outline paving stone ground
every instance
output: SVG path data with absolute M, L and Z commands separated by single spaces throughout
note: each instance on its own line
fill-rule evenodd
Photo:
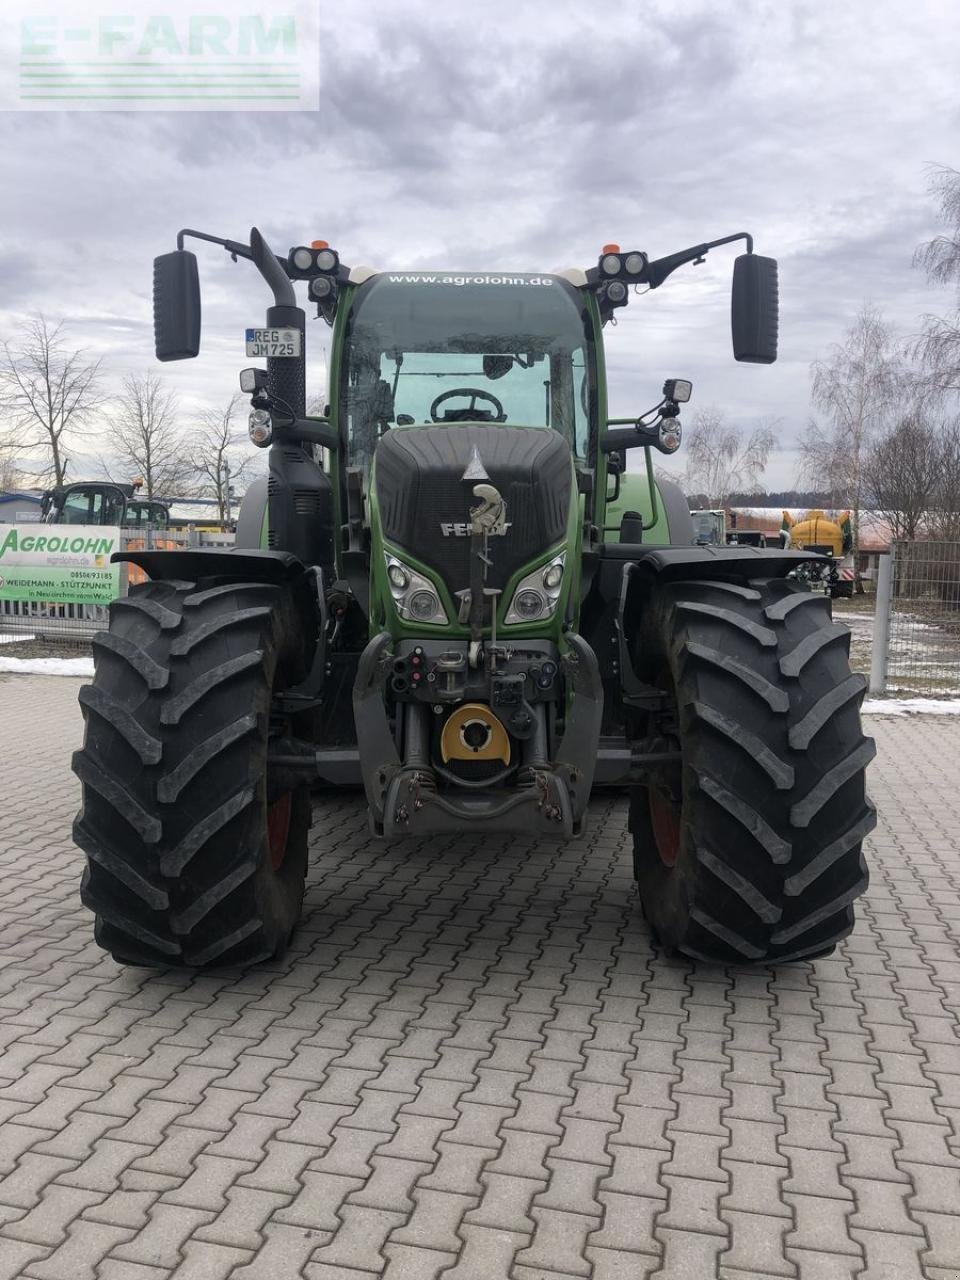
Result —
M 0 677 L 0 1280 L 436 1280 L 615 1280 L 794 1277 L 804 1280 L 958 1280 L 960 1249 L 960 718 L 870 719 L 880 749 L 871 784 L 881 819 L 868 851 L 873 881 L 855 933 L 830 959 L 775 968 L 713 968 L 660 955 L 641 921 L 629 872 L 623 799 L 598 799 L 582 842 L 458 839 L 384 846 L 369 839 L 359 797 L 341 794 L 315 804 L 312 868 L 303 924 L 283 962 L 206 975 L 121 968 L 99 951 L 77 893 L 81 861 L 68 836 L 78 792 L 67 761 L 81 734 L 74 679 Z

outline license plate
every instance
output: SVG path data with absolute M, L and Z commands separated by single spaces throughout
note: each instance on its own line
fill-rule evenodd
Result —
M 249 328 L 245 331 L 246 349 L 246 356 L 252 358 L 298 358 L 301 354 L 301 332 L 294 328 Z

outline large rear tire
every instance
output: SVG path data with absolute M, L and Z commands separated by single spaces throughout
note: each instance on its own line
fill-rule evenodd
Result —
M 697 958 L 736 963 L 800 959 L 828 952 L 854 927 L 853 904 L 868 884 L 861 842 L 875 824 L 875 813 L 865 793 L 865 767 L 875 753 L 873 741 L 863 736 L 858 713 L 866 682 L 848 668 L 849 631 L 831 620 L 829 601 L 797 583 L 775 578 L 745 583 L 699 581 L 664 586 L 655 593 L 640 625 L 634 650 L 638 672 L 675 694 L 676 738 L 683 764 L 631 796 L 630 827 L 634 837 L 634 866 L 644 912 L 655 934 L 664 943 Z
M 120 963 L 166 967 L 248 963 L 282 953 L 298 921 L 304 889 L 310 804 L 307 786 L 281 792 L 268 790 L 266 757 L 273 695 L 298 679 L 304 670 L 304 629 L 289 589 L 268 584 L 146 582 L 112 605 L 109 631 L 95 638 L 96 675 L 79 693 L 86 724 L 84 746 L 73 758 L 82 786 L 82 806 L 74 825 L 74 839 L 88 856 L 80 896 L 96 916 L 95 937 Z

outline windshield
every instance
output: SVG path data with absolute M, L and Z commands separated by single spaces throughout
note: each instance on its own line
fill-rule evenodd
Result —
M 592 362 L 586 317 L 576 289 L 556 277 L 529 275 L 379 275 L 359 288 L 345 339 L 341 408 L 352 463 L 367 465 L 380 436 L 389 428 L 417 423 L 474 421 L 552 428 L 564 434 L 577 454 L 584 457 L 587 449 Z

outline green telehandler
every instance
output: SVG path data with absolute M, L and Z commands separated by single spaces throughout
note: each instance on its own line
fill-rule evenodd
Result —
M 346 265 L 324 240 L 276 255 L 255 228 L 247 244 L 185 229 L 154 265 L 155 354 L 164 361 L 198 356 L 201 306 L 197 258 L 183 241 L 202 239 L 254 264 L 274 296 L 262 328 L 246 329 L 246 355 L 264 363 L 242 370 L 252 444 L 269 449 L 269 478 L 250 487 L 232 548 L 125 552 L 149 579 L 112 604 L 109 629 L 95 638 L 96 677 L 79 693 L 87 728 L 73 763 L 84 793 L 73 834 L 87 856 L 81 898 L 96 915 L 96 940 L 120 962 L 141 965 L 234 965 L 280 954 L 298 923 L 304 889 L 312 786 L 364 786 L 372 834 L 385 839 L 518 831 L 562 839 L 579 836 L 594 787 L 626 788 L 640 903 L 660 944 L 721 964 L 786 960 L 825 954 L 853 927 L 853 904 L 868 882 L 860 844 L 875 822 L 864 784 L 874 745 L 860 730 L 863 679 L 848 669 L 848 631 L 831 620 L 830 602 L 795 578 L 804 552 L 698 545 L 680 488 L 655 478 L 652 452 L 675 453 L 690 382 L 670 378 L 654 408 L 629 420 L 608 418 L 603 328 L 628 301 L 632 284 L 656 290 L 674 270 L 736 240 L 746 244 L 734 263 L 731 304 L 734 358 L 758 364 L 777 358 L 778 267 L 742 232 L 657 259 L 608 244 L 592 267 L 549 274 L 384 272 Z M 305 318 L 293 288 L 299 281 L 332 333 L 328 402 L 321 416 L 306 415 Z M 627 471 L 627 452 L 643 449 L 644 470 Z

